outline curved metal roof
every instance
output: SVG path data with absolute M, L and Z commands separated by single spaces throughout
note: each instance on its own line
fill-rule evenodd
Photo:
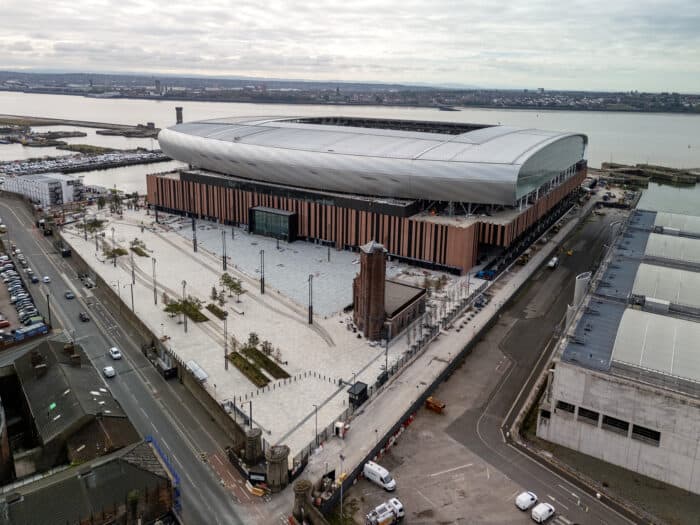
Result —
M 582 146 L 576 158 L 566 159 L 566 168 L 582 159 L 587 140 L 586 135 L 500 126 L 345 118 L 244 117 L 209 120 L 182 124 L 161 131 L 158 138 L 163 151 L 173 158 L 209 170 L 251 179 L 306 188 L 369 195 L 511 205 L 518 199 L 517 185 L 521 166 L 536 154 L 567 138 L 578 137 Z

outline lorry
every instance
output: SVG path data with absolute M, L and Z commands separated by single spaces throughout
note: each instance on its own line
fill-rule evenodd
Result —
M 366 519 L 366 525 L 389 525 L 397 523 L 402 520 L 405 515 L 405 511 L 401 502 L 396 498 L 391 498 L 386 502 L 381 504 L 367 514 Z

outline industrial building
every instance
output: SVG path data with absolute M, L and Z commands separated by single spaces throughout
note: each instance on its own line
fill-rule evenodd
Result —
M 22 195 L 33 203 L 45 208 L 56 206 L 71 202 L 84 200 L 84 189 L 82 179 L 77 176 L 59 173 L 45 173 L 29 175 L 6 176 L 2 186 L 2 190 Z
M 700 345 L 700 257 L 699 218 L 636 210 L 615 242 L 610 258 L 599 277 L 592 282 L 591 293 L 582 303 L 575 321 L 561 342 L 561 354 L 549 376 L 546 391 L 539 405 L 537 433 L 539 437 L 694 493 L 700 493 Z
M 475 124 L 339 117 L 265 118 L 248 117 L 219 119 L 179 124 L 158 134 L 162 152 L 189 165 L 190 169 L 147 177 L 148 200 L 159 209 L 246 227 L 250 231 L 291 241 L 303 239 L 353 251 L 373 240 L 383 245 L 391 258 L 459 273 L 469 271 L 484 253 L 495 253 L 511 246 L 577 189 L 586 176 L 586 135 Z

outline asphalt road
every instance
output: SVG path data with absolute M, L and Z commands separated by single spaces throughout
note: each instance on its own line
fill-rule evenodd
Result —
M 500 470 L 513 480 L 540 496 L 540 500 L 552 503 L 557 510 L 569 522 L 584 524 L 626 524 L 630 522 L 610 509 L 578 487 L 527 456 L 505 441 L 502 428 L 508 428 L 547 360 L 543 355 L 548 356 L 553 332 L 565 313 L 567 304 L 573 299 L 574 277 L 578 274 L 592 269 L 593 264 L 599 259 L 609 238 L 610 226 L 619 217 L 609 214 L 585 221 L 580 229 L 575 229 L 563 245 L 574 249 L 574 256 L 562 255 L 559 267 L 554 270 L 541 268 L 508 305 L 502 310 L 500 326 L 509 325 L 510 330 L 498 332 L 499 326 L 493 328 L 478 345 L 497 345 L 510 361 L 510 366 L 482 406 L 464 413 L 448 428 L 449 435 Z
M 153 436 L 170 461 L 180 478 L 182 510 L 180 516 L 184 524 L 236 524 L 245 522 L 240 509 L 212 471 L 201 459 L 200 454 L 221 448 L 212 434 L 211 424 L 201 409 L 193 408 L 192 399 L 184 399 L 182 390 L 163 379 L 143 355 L 136 341 L 130 336 L 128 328 L 121 327 L 112 313 L 99 302 L 92 293 L 83 287 L 71 266 L 56 253 L 48 239 L 39 234 L 28 211 L 19 202 L 3 200 L 0 204 L 0 215 L 8 228 L 6 239 L 11 239 L 25 254 L 32 268 L 38 276 L 50 276 L 52 282 L 29 285 L 38 309 L 48 315 L 46 295 L 50 294 L 50 309 L 53 328 L 62 327 L 83 347 L 93 365 L 99 371 L 108 364 L 115 366 L 117 377 L 105 381 L 113 394 L 121 404 L 136 428 L 144 436 Z M 125 358 L 115 362 L 106 354 L 110 346 L 119 346 Z M 91 318 L 90 322 L 79 322 L 78 313 L 85 310 Z M 76 299 L 68 300 L 63 296 L 68 289 L 76 293 Z

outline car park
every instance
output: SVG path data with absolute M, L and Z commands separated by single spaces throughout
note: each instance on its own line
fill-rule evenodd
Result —
M 543 523 L 553 516 L 555 513 L 555 509 L 551 504 L 547 503 L 540 503 L 534 507 L 532 511 L 531 516 L 534 521 L 538 523 Z
M 51 281 L 50 277 L 48 276 L 44 276 L 42 280 L 44 284 L 45 283 L 50 283 Z
M 72 291 L 66 291 L 64 295 L 66 299 L 70 300 L 75 298 L 75 296 Z
M 105 377 L 110 378 L 111 378 L 115 377 L 116 373 L 114 367 L 110 366 L 105 366 L 103 369 L 103 373 Z
M 521 492 L 515 499 L 515 504 L 519 509 L 524 511 L 527 510 L 537 503 L 537 497 L 534 493 L 529 491 Z
M 108 352 L 111 358 L 115 360 L 121 359 L 122 357 L 121 351 L 116 347 L 111 347 Z

